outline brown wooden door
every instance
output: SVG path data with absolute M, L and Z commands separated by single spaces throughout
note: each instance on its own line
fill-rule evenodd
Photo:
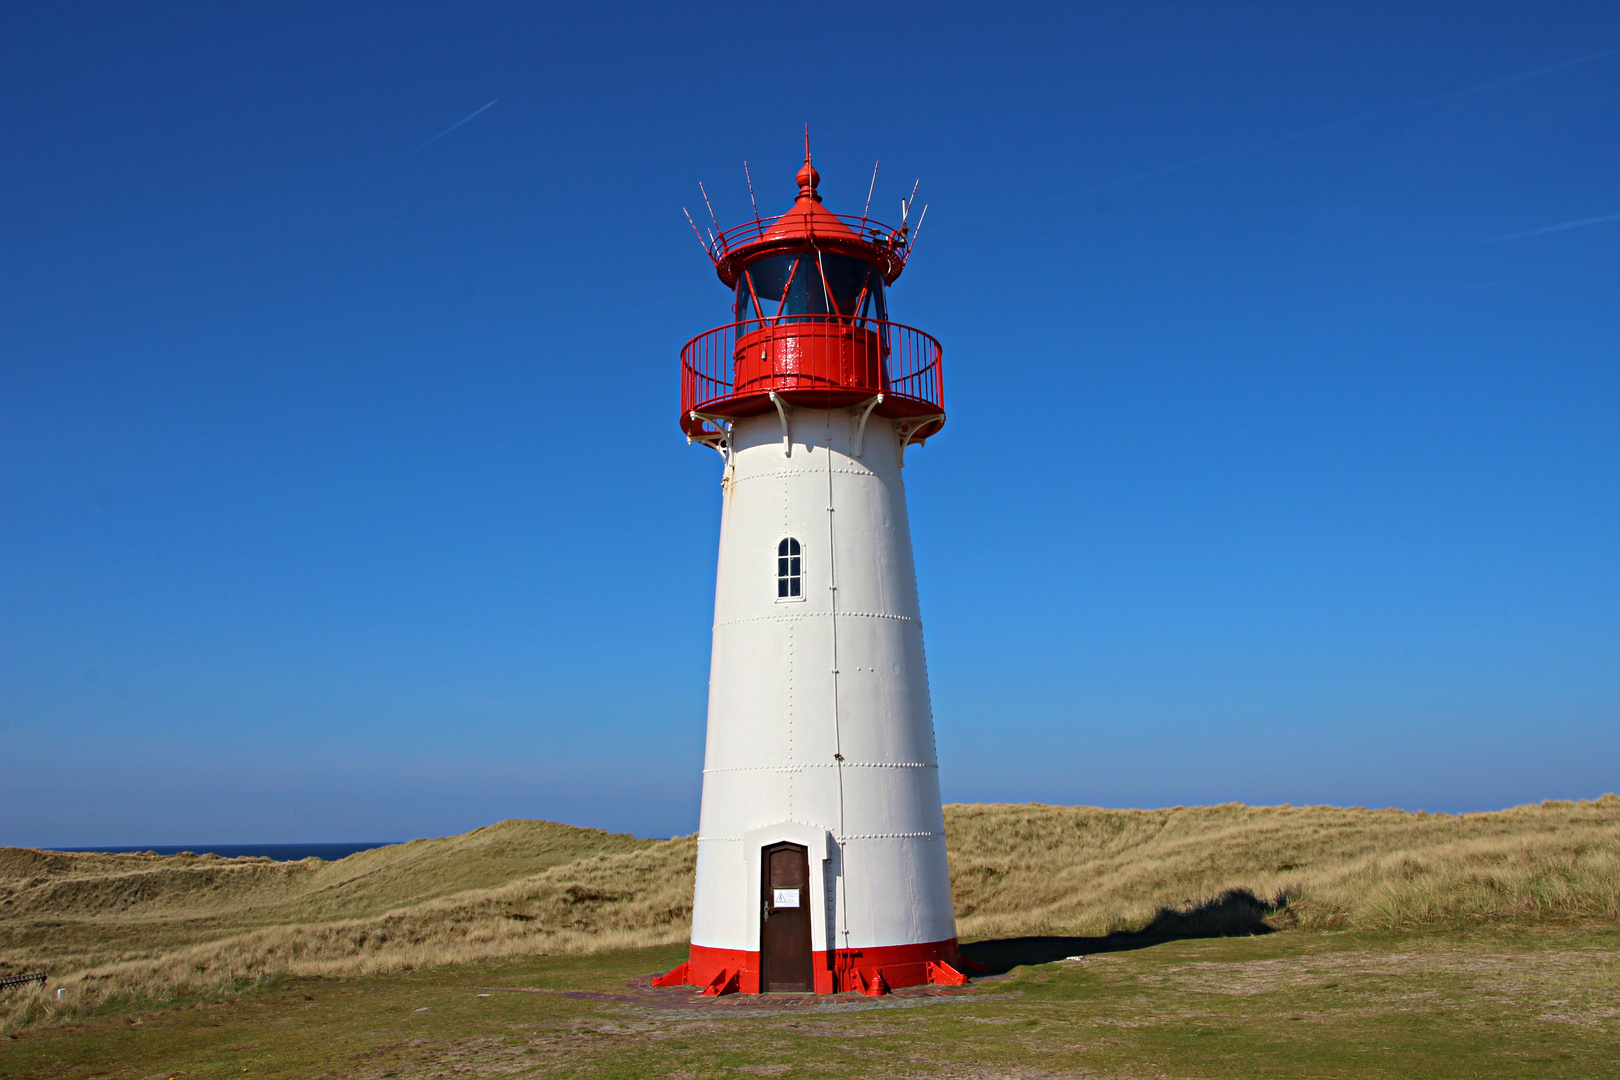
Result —
M 807 848 L 800 845 L 784 842 L 765 847 L 762 851 L 761 991 L 813 991 L 812 957 Z

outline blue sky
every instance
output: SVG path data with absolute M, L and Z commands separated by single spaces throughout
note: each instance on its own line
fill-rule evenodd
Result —
M 1611 4 L 815 5 L 11 4 L 0 10 L 0 755 L 0 843 L 61 845 L 393 839 L 450 833 L 518 815 L 667 836 L 696 828 L 718 511 L 718 457 L 679 436 L 677 358 L 683 341 L 728 319 L 727 300 L 682 216 L 704 180 L 726 225 L 748 216 L 745 158 L 765 209 L 786 209 L 807 121 L 830 207 L 858 211 L 878 157 L 877 208 L 889 217 L 917 177 L 930 215 L 890 312 L 944 342 L 949 426 L 906 467 L 946 798 L 1149 806 L 1238 800 L 1468 810 L 1620 789 L 1620 10 Z

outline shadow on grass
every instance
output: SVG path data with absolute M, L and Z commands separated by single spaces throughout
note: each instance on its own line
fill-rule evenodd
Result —
M 1018 966 L 1048 963 L 1074 956 L 1145 948 L 1168 941 L 1184 939 L 1260 935 L 1275 931 L 1266 920 L 1288 906 L 1286 895 L 1271 901 L 1262 900 L 1247 890 L 1238 889 L 1186 909 L 1162 908 L 1147 925 L 1137 932 L 1117 932 L 1098 937 L 1040 936 L 988 940 L 962 944 L 962 954 L 998 975 Z

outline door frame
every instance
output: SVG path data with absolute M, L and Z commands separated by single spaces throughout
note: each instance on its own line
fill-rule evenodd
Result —
M 803 917 L 803 936 L 793 935 L 785 940 L 798 939 L 793 951 L 804 948 L 804 966 L 802 970 L 807 986 L 791 988 L 793 992 L 814 992 L 817 984 L 812 928 L 815 912 L 809 905 L 809 880 L 812 869 L 806 846 L 790 841 L 776 841 L 761 849 L 761 870 L 759 900 L 760 908 L 759 992 L 767 992 L 767 972 L 770 965 L 770 951 L 766 949 L 766 928 L 775 918 L 766 914 L 775 905 L 769 898 L 775 885 L 766 860 L 767 854 L 786 854 L 795 860 L 802 859 L 805 877 L 803 893 L 798 900 Z M 777 933 L 778 944 L 783 943 L 783 934 Z
M 828 895 L 829 875 L 827 871 L 835 856 L 836 846 L 829 830 L 792 822 L 783 822 L 750 830 L 743 836 L 747 865 L 746 881 L 748 904 L 746 910 L 753 912 L 752 949 L 757 955 L 762 949 L 762 920 L 759 916 L 760 892 L 764 878 L 762 850 L 774 843 L 789 842 L 804 846 L 807 852 L 811 943 L 812 954 L 828 952 L 834 937 L 835 911 Z

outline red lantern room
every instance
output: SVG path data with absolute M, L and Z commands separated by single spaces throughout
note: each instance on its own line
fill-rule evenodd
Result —
M 771 222 L 759 218 L 711 236 L 703 243 L 722 282 L 734 292 L 733 321 L 692 339 L 682 350 L 682 428 L 691 440 L 722 445 L 728 422 L 790 406 L 824 409 L 854 406 L 896 420 L 903 444 L 923 442 L 943 426 L 941 346 L 930 334 L 888 320 L 885 291 L 902 274 L 915 236 L 906 224 L 897 230 L 863 215 L 837 215 L 824 207 L 808 148 L 804 165 L 797 174 L 798 196 L 791 210 Z

